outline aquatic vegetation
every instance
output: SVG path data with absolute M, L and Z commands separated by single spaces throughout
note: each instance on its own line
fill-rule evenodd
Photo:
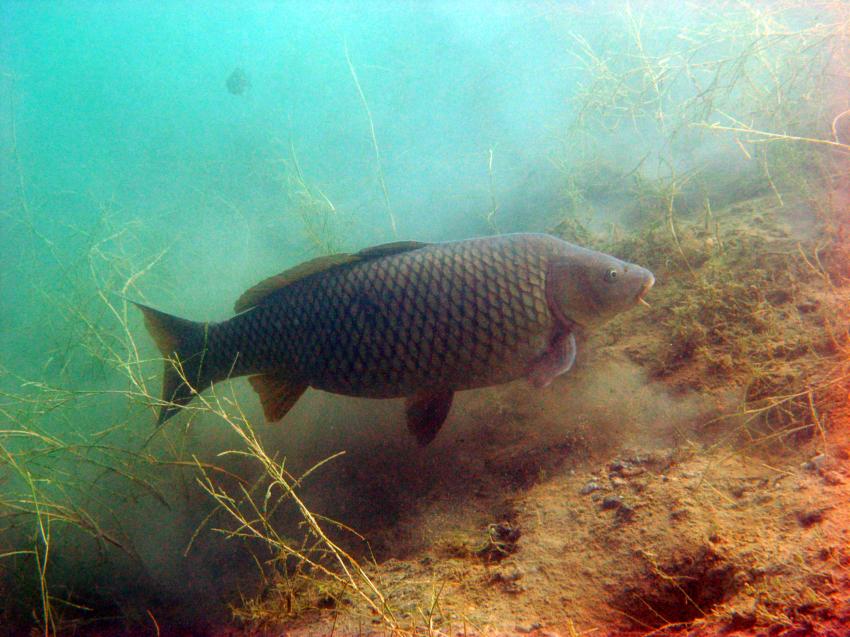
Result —
M 324 460 L 296 479 L 285 468 L 285 462 L 269 456 L 244 414 L 235 418 L 229 415 L 218 398 L 214 396 L 212 401 L 199 397 L 204 406 L 227 423 L 245 443 L 245 449 L 228 451 L 224 453 L 245 455 L 262 464 L 262 478 L 250 490 L 241 484 L 235 492 L 228 492 L 199 462 L 200 482 L 202 487 L 238 526 L 225 532 L 230 539 L 239 537 L 259 541 L 267 547 L 274 563 L 281 563 L 283 568 L 274 570 L 276 577 L 273 590 L 279 595 L 281 590 L 277 583 L 284 582 L 285 599 L 284 616 L 296 612 L 303 603 L 292 582 L 305 579 L 307 583 L 317 581 L 322 589 L 336 586 L 361 598 L 393 630 L 395 622 L 383 594 L 357 560 L 347 553 L 328 536 L 325 526 L 334 526 L 348 532 L 345 526 L 311 512 L 295 490 L 311 473 L 333 457 Z M 288 501 L 295 505 L 307 526 L 304 536 L 297 542 L 279 534 L 273 519 L 274 511 Z M 262 500 L 253 494 L 258 491 L 262 494 Z M 290 573 L 288 564 L 295 564 Z M 320 577 L 327 578 L 328 582 L 320 581 Z M 324 592 L 318 599 L 326 597 Z
M 836 115 L 830 99 L 832 75 L 822 70 L 832 67 L 846 45 L 846 14 L 833 3 L 782 2 L 762 7 L 724 4 L 721 18 L 714 6 L 683 5 L 680 15 L 662 16 L 648 12 L 638 13 L 628 7 L 613 20 L 603 48 L 576 34 L 573 55 L 587 74 L 574 100 L 577 114 L 564 132 L 563 151 L 554 157 L 568 184 L 581 185 L 585 215 L 602 214 L 606 200 L 637 200 L 625 214 L 665 221 L 675 237 L 679 216 L 702 212 L 704 200 L 716 208 L 764 192 L 794 192 L 806 178 L 814 154 L 831 150 L 846 154 L 850 148 L 832 136 L 831 123 Z M 619 155 L 619 148 L 628 148 L 632 160 Z M 714 162 L 720 153 L 727 164 L 722 168 Z M 603 198 L 599 183 L 609 186 Z M 602 205 L 592 213 L 586 209 Z
M 290 159 L 283 164 L 283 188 L 288 200 L 287 212 L 297 216 L 301 222 L 306 241 L 318 255 L 323 255 L 344 252 L 347 242 L 345 236 L 346 226 L 352 224 L 350 219 L 347 223 L 342 219 L 342 215 L 321 188 L 308 182 L 299 163 L 295 147 L 290 143 Z
M 665 281 L 650 319 L 661 323 L 669 337 L 656 339 L 656 352 L 639 355 L 656 373 L 681 387 L 721 387 L 733 380 L 747 386 L 745 407 L 763 416 L 765 410 L 785 425 L 809 411 L 812 387 L 837 381 L 823 366 L 826 359 L 837 365 L 844 348 L 844 295 L 840 291 L 845 259 L 824 256 L 844 250 L 844 208 L 833 199 L 843 197 L 841 184 L 850 149 L 836 134 L 834 112 L 828 99 L 830 76 L 822 71 L 846 45 L 846 13 L 829 13 L 833 21 L 810 21 L 818 7 L 791 2 L 762 7 L 738 5 L 716 20 L 695 20 L 694 25 L 678 26 L 627 10 L 622 16 L 626 27 L 609 50 L 628 50 L 630 55 L 614 57 L 599 51 L 579 36 L 576 56 L 589 72 L 589 80 L 578 96 L 579 115 L 567 135 L 568 144 L 582 139 L 585 153 L 560 166 L 568 175 L 566 217 L 558 231 L 647 264 Z M 622 218 L 645 220 L 638 237 L 594 237 L 587 224 L 599 184 L 615 182 L 633 202 Z M 592 161 L 609 143 L 602 133 L 646 139 L 645 152 L 636 166 L 617 171 L 609 161 Z M 743 161 L 733 170 L 718 170 L 705 150 L 694 158 L 692 150 L 715 142 L 706 133 L 730 135 Z M 814 224 L 801 236 L 799 223 Z M 733 113 L 748 113 L 746 124 Z

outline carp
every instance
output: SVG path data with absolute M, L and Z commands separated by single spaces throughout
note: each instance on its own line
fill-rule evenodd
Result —
M 235 304 L 235 317 L 216 323 L 188 321 L 140 304 L 148 330 L 165 359 L 160 425 L 207 387 L 225 379 L 246 375 L 259 396 L 267 421 L 280 420 L 308 387 L 344 395 L 375 398 L 404 398 L 408 428 L 422 446 L 432 441 L 447 417 L 455 391 L 505 383 L 525 376 L 535 387 L 544 387 L 571 368 L 576 358 L 576 336 L 641 302 L 656 279 L 647 269 L 545 234 L 512 234 L 440 243 L 398 242 L 314 259 L 265 280 L 245 292 Z

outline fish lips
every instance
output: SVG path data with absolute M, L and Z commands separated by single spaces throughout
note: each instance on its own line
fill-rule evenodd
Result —
M 650 305 L 644 298 L 645 296 L 653 286 L 655 282 L 655 278 L 653 274 L 647 270 L 648 278 L 636 296 L 635 300 L 635 304 L 641 304 L 650 307 Z

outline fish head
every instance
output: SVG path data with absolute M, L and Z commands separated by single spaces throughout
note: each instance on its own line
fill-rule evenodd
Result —
M 642 299 L 655 282 L 654 274 L 640 266 L 620 260 L 607 254 L 570 245 L 569 249 L 551 259 L 547 273 L 546 287 L 548 305 L 557 318 L 565 325 L 577 325 L 587 328 L 601 324 L 639 303 L 647 303 Z

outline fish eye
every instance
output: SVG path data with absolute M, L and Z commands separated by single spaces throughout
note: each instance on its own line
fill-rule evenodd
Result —
M 605 273 L 604 278 L 606 282 L 614 282 L 618 276 L 618 271 L 614 268 L 609 268 Z

